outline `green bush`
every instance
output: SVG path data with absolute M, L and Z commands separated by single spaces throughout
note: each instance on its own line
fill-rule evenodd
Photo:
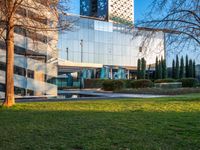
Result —
M 169 83 L 176 82 L 176 80 L 174 79 L 169 78 L 167 79 L 159 79 L 154 81 L 154 83 Z
M 124 85 L 124 82 L 120 80 L 105 80 L 102 85 L 102 89 L 106 91 L 113 91 L 123 89 Z
M 131 82 L 131 87 L 134 88 L 144 88 L 153 87 L 154 84 L 153 83 L 151 80 L 141 79 L 143 80 L 135 80 Z
M 177 81 L 182 82 L 182 87 L 196 87 L 198 84 L 198 80 L 194 78 L 184 78 Z
M 131 82 L 132 80 L 125 79 L 121 79 L 117 81 L 122 81 L 124 84 L 124 88 L 131 88 Z
M 84 80 L 84 87 L 87 88 L 102 88 L 102 85 L 105 80 L 103 79 L 88 79 Z

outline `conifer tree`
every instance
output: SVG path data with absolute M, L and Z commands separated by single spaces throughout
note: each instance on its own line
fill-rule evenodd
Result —
M 141 78 L 144 79 L 145 79 L 146 73 L 146 61 L 143 57 L 141 60 Z
M 193 78 L 196 78 L 196 63 L 194 59 L 193 64 Z
M 187 77 L 193 77 L 193 62 L 191 58 L 189 61 L 189 70 L 188 74 L 189 76 Z
M 184 78 L 184 59 L 182 55 L 181 60 L 180 69 L 180 73 L 179 77 L 180 79 Z
M 167 70 L 166 61 L 167 60 L 163 59 L 163 57 L 161 58 L 162 68 L 162 78 L 165 79 L 167 78 Z
M 141 61 L 142 60 L 138 59 L 137 66 L 137 79 L 140 79 L 141 77 Z
M 148 68 L 147 79 L 150 79 L 150 74 L 151 66 L 150 64 Z
M 172 67 L 172 78 L 175 79 L 175 71 L 176 73 L 175 68 L 175 60 L 173 58 Z
M 188 55 L 186 55 L 186 59 L 185 68 L 185 77 L 188 78 L 189 76 L 189 62 Z
M 155 70 L 155 79 L 158 79 L 159 77 L 159 64 L 158 57 L 156 57 L 156 61 Z
M 176 59 L 176 64 L 175 75 L 175 79 L 179 79 L 179 73 L 180 75 L 179 70 L 179 58 L 177 54 Z
M 159 63 L 159 67 L 158 65 L 159 69 L 158 74 L 158 79 L 162 79 L 163 78 L 162 75 L 162 63 L 160 59 Z

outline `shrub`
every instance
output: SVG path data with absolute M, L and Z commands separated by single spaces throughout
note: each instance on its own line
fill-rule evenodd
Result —
M 167 79 L 159 79 L 154 81 L 154 83 L 167 83 L 176 82 L 176 80 L 169 78 Z
M 198 84 L 198 80 L 194 78 L 182 78 L 184 79 L 180 79 L 179 82 L 182 82 L 182 86 L 185 87 L 196 87 Z
M 84 87 L 87 88 L 102 88 L 102 85 L 105 80 L 103 79 L 88 79 L 84 80 Z
M 105 80 L 102 85 L 102 89 L 106 91 L 113 91 L 122 89 L 124 86 L 124 82 L 120 80 Z
M 124 88 L 131 88 L 131 82 L 132 80 L 125 79 L 121 79 L 117 81 L 121 81 L 125 84 L 124 85 L 123 84 Z
M 136 80 L 131 82 L 131 87 L 134 88 L 144 88 L 153 87 L 153 82 L 151 80 L 147 80 L 146 79 L 142 80 Z

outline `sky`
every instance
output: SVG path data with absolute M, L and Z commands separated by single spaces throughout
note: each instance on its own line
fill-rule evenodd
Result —
M 135 21 L 140 20 L 142 17 L 143 19 L 145 14 L 148 10 L 148 6 L 152 3 L 152 0 L 135 0 L 135 8 L 134 6 L 135 12 L 134 10 L 135 14 Z
M 135 16 L 135 21 L 139 20 L 144 17 L 145 12 L 148 10 L 148 6 L 151 4 L 152 0 L 134 0 L 135 2 L 135 8 L 134 6 L 135 12 L 134 10 Z M 79 13 L 80 9 L 79 11 L 80 7 L 80 3 L 79 5 L 80 1 L 78 0 L 71 0 L 72 4 L 70 6 L 70 13 L 74 13 L 78 11 Z

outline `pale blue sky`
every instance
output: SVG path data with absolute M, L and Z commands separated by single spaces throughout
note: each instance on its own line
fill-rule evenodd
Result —
M 135 19 L 136 21 L 139 20 L 144 17 L 145 12 L 148 10 L 148 6 L 151 4 L 152 0 L 135 0 L 135 9 L 134 7 L 135 11 Z M 71 11 L 69 11 L 73 13 L 75 12 L 79 12 L 80 6 L 80 0 L 71 0 L 72 4 L 70 6 Z

